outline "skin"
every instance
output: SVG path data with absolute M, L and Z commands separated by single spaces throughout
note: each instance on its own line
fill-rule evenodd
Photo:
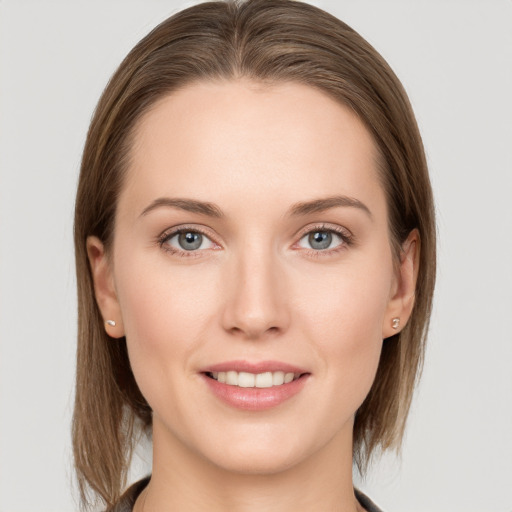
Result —
M 354 497 L 352 478 L 352 434 L 354 415 L 372 386 L 384 338 L 398 332 L 391 327 L 394 316 L 405 325 L 412 309 L 418 256 L 417 232 L 411 232 L 397 265 L 390 246 L 386 201 L 377 173 L 377 152 L 371 136 L 354 112 L 315 89 L 297 83 L 263 85 L 245 80 L 191 84 L 158 102 L 138 125 L 127 176 L 119 198 L 112 254 L 106 254 L 100 239 L 89 237 L 88 248 L 98 303 L 105 319 L 114 319 L 117 326 L 105 326 L 112 337 L 126 336 L 131 364 L 139 387 L 153 410 L 153 477 L 134 510 L 157 511 L 349 511 L 362 510 Z M 244 411 L 225 404 L 210 392 L 200 372 L 205 366 L 235 359 L 283 361 L 306 369 L 311 374 L 300 393 L 276 407 L 263 411 Z M 162 205 L 141 213 L 163 196 L 215 203 L 222 218 Z M 297 204 L 335 196 L 353 198 L 368 207 L 337 206 L 313 212 L 290 213 Z M 178 226 L 204 233 L 203 245 L 195 251 L 180 250 L 177 237 L 158 240 Z M 328 249 L 313 247 L 307 233 L 337 230 Z

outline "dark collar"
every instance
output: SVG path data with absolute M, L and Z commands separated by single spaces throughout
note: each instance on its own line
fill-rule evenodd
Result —
M 107 512 L 132 512 L 136 500 L 149 482 L 151 476 L 148 476 L 129 487 L 114 507 L 107 510 Z M 355 488 L 355 495 L 360 504 L 364 507 L 367 512 L 383 512 L 364 494 Z

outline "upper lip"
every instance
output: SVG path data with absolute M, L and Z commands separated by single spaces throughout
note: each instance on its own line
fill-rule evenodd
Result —
M 309 373 L 304 369 L 297 366 L 282 362 L 269 360 L 269 361 L 252 362 L 241 360 L 234 360 L 211 365 L 201 370 L 202 373 L 221 372 L 233 371 L 257 374 L 268 372 L 273 372 L 282 371 L 285 373 L 289 373 L 300 374 Z

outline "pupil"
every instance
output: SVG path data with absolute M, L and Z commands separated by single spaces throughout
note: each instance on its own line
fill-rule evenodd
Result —
M 185 250 L 193 250 L 197 249 L 201 246 L 202 242 L 202 235 L 198 233 L 188 232 L 186 233 L 181 233 L 179 236 L 179 245 Z
M 309 235 L 309 242 L 312 248 L 320 250 L 327 249 L 331 245 L 332 239 L 332 234 L 328 232 L 314 232 Z

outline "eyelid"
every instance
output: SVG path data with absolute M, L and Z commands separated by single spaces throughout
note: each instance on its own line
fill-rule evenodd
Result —
M 327 223 L 310 224 L 301 229 L 295 236 L 296 240 L 291 248 L 305 250 L 317 254 L 329 254 L 354 244 L 354 236 L 351 231 L 344 227 L 339 225 Z M 343 243 L 331 249 L 319 250 L 311 249 L 307 249 L 299 246 L 299 243 L 305 236 L 317 231 L 320 232 L 330 232 L 336 234 L 342 239 Z
M 161 248 L 169 252 L 180 255 L 190 257 L 198 256 L 205 251 L 222 249 L 222 246 L 218 241 L 216 236 L 210 230 L 200 225 L 186 224 L 171 227 L 164 230 L 157 236 L 156 241 Z M 327 255 L 341 249 L 354 244 L 354 235 L 346 227 L 335 224 L 321 222 L 317 223 L 309 224 L 298 231 L 294 237 L 296 241 L 292 245 L 292 249 L 299 249 L 311 252 L 317 254 L 323 253 Z M 165 242 L 174 236 L 184 232 L 196 232 L 208 238 L 217 247 L 192 251 L 187 251 L 174 248 L 170 246 L 164 247 Z M 315 231 L 324 231 L 334 233 L 342 238 L 343 243 L 332 249 L 319 250 L 302 248 L 298 244 L 303 237 Z
M 339 225 L 322 222 L 310 224 L 300 229 L 294 237 L 300 239 L 305 235 L 317 231 L 322 231 L 333 232 L 340 235 L 343 239 L 347 240 L 353 240 L 354 236 L 351 231 L 344 227 Z
M 182 255 L 188 257 L 198 256 L 202 252 L 210 250 L 217 250 L 221 248 L 221 244 L 216 239 L 209 229 L 206 229 L 202 226 L 190 224 L 174 226 L 166 229 L 157 236 L 156 241 L 161 248 L 169 252 Z M 185 232 L 194 232 L 202 235 L 209 239 L 216 247 L 207 249 L 192 251 L 181 250 L 171 246 L 164 247 L 165 242 L 177 235 Z

